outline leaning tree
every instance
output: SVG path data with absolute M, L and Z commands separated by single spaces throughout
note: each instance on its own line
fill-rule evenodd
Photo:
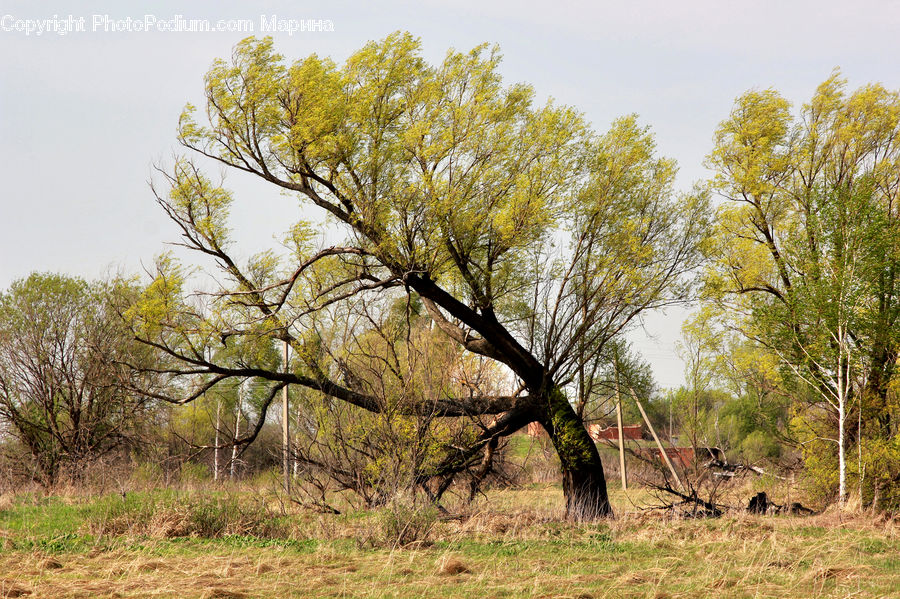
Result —
M 502 397 L 430 388 L 404 409 L 441 418 L 493 416 L 467 447 L 446 447 L 445 459 L 421 476 L 447 475 L 471 463 L 483 448 L 535 421 L 549 434 L 561 462 L 567 515 L 588 520 L 611 514 L 600 457 L 574 406 L 589 396 L 606 344 L 638 321 L 644 311 L 685 299 L 708 216 L 704 194 L 673 196 L 674 161 L 656 156 L 652 135 L 631 116 L 617 120 L 606 134 L 595 133 L 576 110 L 549 102 L 536 104 L 531 86 L 502 84 L 499 51 L 482 46 L 467 53 L 449 51 L 441 65 L 425 62 L 417 39 L 398 33 L 364 46 L 341 66 L 313 55 L 288 65 L 273 49 L 271 39 L 246 39 L 236 46 L 230 61 L 217 60 L 207 74 L 205 119 L 189 104 L 180 120 L 179 141 L 191 152 L 161 172 L 164 182 L 155 186 L 158 202 L 180 229 L 182 244 L 208 257 L 219 270 L 218 291 L 184 297 L 185 276 L 171 257 L 160 261 L 156 278 L 130 314 L 137 336 L 161 350 L 169 359 L 160 369 L 183 382 L 184 402 L 229 379 L 254 377 L 271 382 L 270 401 L 284 384 L 299 385 L 374 413 L 384 408 L 384 400 L 363 391 L 341 360 L 322 361 L 323 345 L 340 336 L 328 335 L 340 306 L 401 297 L 420 299 L 434 325 L 467 352 L 497 362 L 507 373 L 510 391 Z M 199 164 L 207 159 L 250 174 L 300 200 L 302 220 L 286 226 L 285 251 L 263 253 L 243 262 L 236 259 L 227 224 L 231 194 L 202 174 Z M 207 345 L 229 342 L 232 336 L 289 342 L 296 357 L 287 370 L 248 354 L 224 364 L 208 357 Z

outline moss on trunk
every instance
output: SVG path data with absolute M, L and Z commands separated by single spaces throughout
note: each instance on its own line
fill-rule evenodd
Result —
M 569 519 L 581 521 L 613 516 L 608 497 L 604 472 L 599 454 L 584 425 L 561 390 L 554 385 L 546 395 L 547 418 L 541 418 L 541 423 L 550 436 L 560 460 L 563 480 L 563 488 L 566 499 L 566 514 Z

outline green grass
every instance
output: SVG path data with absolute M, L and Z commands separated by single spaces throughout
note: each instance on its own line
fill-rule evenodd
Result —
M 62 535 L 75 532 L 82 518 L 84 507 L 65 503 L 62 499 L 55 497 L 42 498 L 31 495 L 27 495 L 16 499 L 16 503 L 11 508 L 0 511 L 0 529 L 16 532 L 43 536 Z

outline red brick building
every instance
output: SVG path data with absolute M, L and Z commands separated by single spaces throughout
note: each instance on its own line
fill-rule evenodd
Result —
M 604 427 L 599 424 L 591 424 L 588 428 L 589 435 L 596 441 L 603 440 L 618 440 L 618 427 L 614 426 Z M 642 438 L 642 427 L 639 425 L 625 425 L 623 428 L 623 438 L 626 440 L 638 440 Z

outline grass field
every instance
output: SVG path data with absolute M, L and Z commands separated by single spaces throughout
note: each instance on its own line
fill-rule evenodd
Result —
M 561 493 L 556 485 L 534 485 L 523 489 L 492 492 L 467 511 L 465 518 L 443 521 L 432 510 L 404 511 L 393 508 L 336 515 L 282 512 L 249 491 L 160 491 L 88 498 L 23 495 L 4 498 L 0 504 L 0 597 L 170 597 L 179 599 L 257 597 L 564 597 L 900 597 L 900 541 L 897 522 L 883 517 L 852 516 L 833 511 L 808 518 L 734 515 L 704 520 L 678 520 L 634 508 L 647 497 L 640 493 L 613 495 L 618 518 L 592 525 L 566 523 L 560 517 Z

